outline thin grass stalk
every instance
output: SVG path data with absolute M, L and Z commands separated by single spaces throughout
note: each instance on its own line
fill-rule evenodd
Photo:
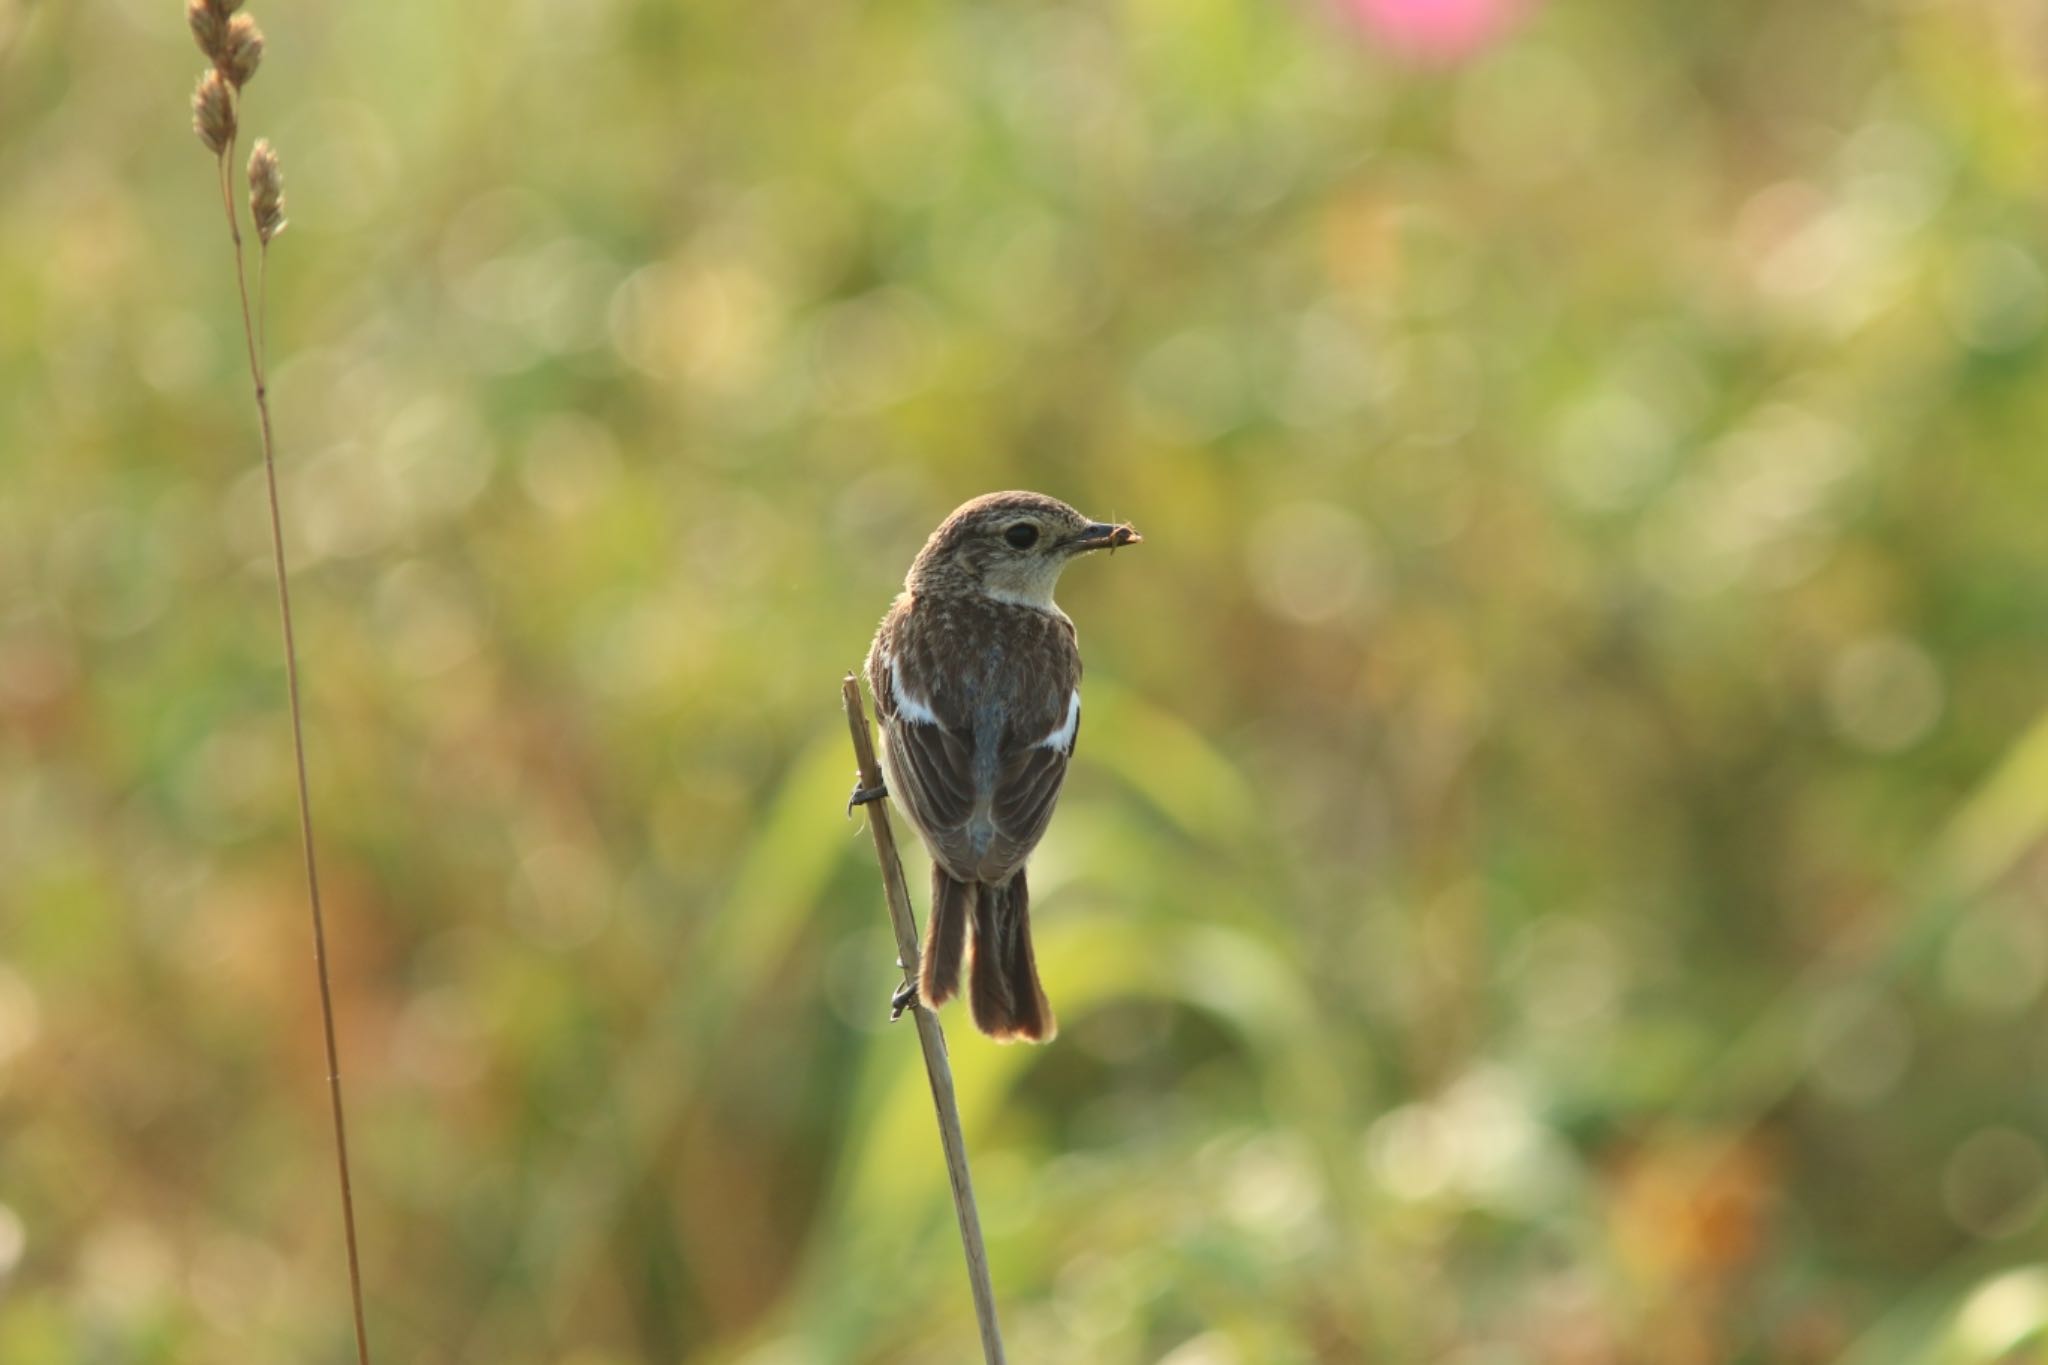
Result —
M 275 575 L 278 596 L 296 774 L 300 828 L 311 919 L 340 1197 L 343 1217 L 354 1332 L 360 1365 L 370 1363 L 346 1129 L 345 1107 L 332 998 L 331 979 L 319 883 L 307 769 L 294 626 L 284 548 L 272 429 L 263 362 L 252 333 L 248 333 L 249 311 L 246 283 L 242 275 L 242 247 L 237 233 L 237 272 L 262 439 Z M 262 270 L 266 275 L 268 245 L 264 245 Z
M 1005 1359 L 990 1272 L 971 1180 L 967 1155 L 943 1033 L 937 1015 L 919 1000 L 912 1008 L 936 1112 L 949 1183 L 965 1257 L 986 1365 L 1004 1365 Z M 886 900 L 901 962 L 915 981 L 920 938 L 886 806 L 879 799 L 864 806 L 883 877 Z M 849 673 L 843 680 L 842 693 L 862 788 L 873 789 L 883 785 L 860 687 L 855 675 Z
M 263 328 L 251 307 L 245 252 L 233 190 L 233 166 L 239 138 L 239 90 L 254 73 L 262 51 L 262 35 L 245 15 L 230 20 L 227 6 L 202 0 L 191 11 L 209 10 L 219 23 L 195 34 L 234 94 L 218 89 L 211 105 L 195 101 L 196 131 L 215 153 L 224 211 L 230 234 L 247 359 L 259 419 L 295 765 L 299 822 L 311 920 L 339 1190 L 343 1219 L 357 1365 L 370 1365 L 345 1113 L 324 918 L 316 857 L 295 639 L 267 386 Z M 282 227 L 281 198 L 274 198 L 271 216 L 255 220 L 260 242 L 259 299 L 267 302 L 267 262 L 270 239 Z M 258 152 L 271 158 L 269 192 L 276 196 L 275 159 L 259 141 Z

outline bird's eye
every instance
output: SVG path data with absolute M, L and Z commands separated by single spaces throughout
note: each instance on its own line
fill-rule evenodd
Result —
M 1010 546 L 1020 550 L 1030 549 L 1038 539 L 1039 532 L 1037 527 L 1029 522 L 1019 522 L 1009 527 L 1004 533 L 1004 538 Z

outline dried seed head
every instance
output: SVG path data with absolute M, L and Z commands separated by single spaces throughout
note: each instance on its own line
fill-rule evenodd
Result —
M 203 0 L 219 17 L 224 22 L 242 7 L 243 0 Z
M 186 16 L 188 24 L 201 51 L 210 60 L 218 62 L 224 55 L 227 26 L 227 19 L 213 7 L 209 0 L 188 0 Z
M 205 145 L 217 155 L 223 153 L 236 132 L 236 117 L 232 93 L 218 70 L 210 69 L 201 76 L 192 98 L 195 131 Z
M 266 246 L 286 225 L 280 164 L 275 150 L 267 139 L 259 139 L 252 150 L 248 166 L 251 214 L 260 241 Z
M 226 26 L 223 51 L 216 64 L 238 91 L 255 74 L 263 55 L 264 39 L 251 15 L 236 15 Z

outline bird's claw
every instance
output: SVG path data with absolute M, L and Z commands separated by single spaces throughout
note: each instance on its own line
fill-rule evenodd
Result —
M 855 807 L 867 804 L 888 796 L 886 784 L 877 784 L 871 787 L 862 787 L 857 779 L 855 786 L 849 797 L 846 809 L 849 818 Z
M 916 979 L 912 977 L 904 981 L 892 995 L 890 1003 L 891 1008 L 890 1021 L 894 1022 L 900 1018 L 905 1011 L 920 1003 Z

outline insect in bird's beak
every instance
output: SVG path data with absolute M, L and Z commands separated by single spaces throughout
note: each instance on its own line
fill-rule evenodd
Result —
M 1130 523 L 1107 524 L 1103 523 L 1091 523 L 1066 546 L 1075 553 L 1097 549 L 1113 549 L 1142 543 L 1142 537 Z

